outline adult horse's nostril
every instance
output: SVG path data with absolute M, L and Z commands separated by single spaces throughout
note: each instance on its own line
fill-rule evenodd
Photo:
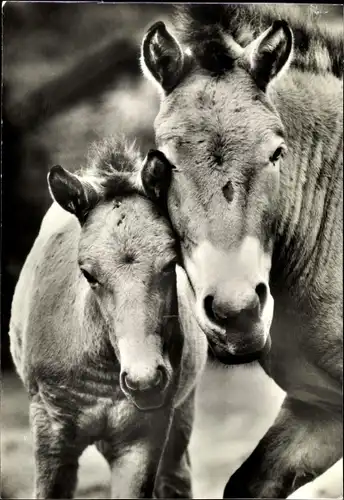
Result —
M 252 289 L 250 295 L 249 293 L 245 299 L 246 300 L 236 301 L 234 293 L 232 297 L 220 296 L 215 296 L 209 295 L 204 298 L 204 310 L 209 320 L 221 327 L 246 330 L 250 330 L 251 326 L 259 319 L 260 311 L 260 298 L 256 292 Z M 262 295 L 262 299 L 264 299 L 263 295 L 264 295 L 260 288 L 258 290 Z
M 215 322 L 216 322 L 216 318 L 217 319 L 214 313 L 213 307 L 214 301 L 214 297 L 211 295 L 209 295 L 205 297 L 204 302 L 204 307 L 207 317 L 211 320 Z
M 266 302 L 268 292 L 267 287 L 264 283 L 260 283 L 256 286 L 255 291 L 259 299 L 260 309 L 262 310 Z
M 206 314 L 210 320 L 221 325 L 225 323 L 231 315 L 231 312 L 227 306 L 227 302 L 216 302 L 214 296 L 209 295 L 204 298 L 204 307 Z

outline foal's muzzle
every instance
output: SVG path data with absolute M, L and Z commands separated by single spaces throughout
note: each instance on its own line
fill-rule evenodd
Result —
M 139 410 L 146 411 L 157 409 L 162 407 L 165 402 L 166 394 L 169 383 L 169 375 L 166 369 L 163 365 L 159 365 L 155 370 L 150 372 L 144 377 L 135 376 L 128 371 L 122 371 L 120 380 L 121 386 L 124 393 L 133 403 Z

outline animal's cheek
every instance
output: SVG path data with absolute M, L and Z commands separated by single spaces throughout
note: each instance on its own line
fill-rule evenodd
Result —
M 181 241 L 181 251 L 184 263 L 186 260 L 190 260 L 194 247 L 190 238 L 183 237 Z
M 205 225 L 204 216 L 204 210 L 198 206 L 194 199 L 192 200 L 193 195 L 190 190 L 188 197 L 187 194 L 184 201 L 178 197 L 170 196 L 168 207 L 170 219 L 174 230 L 183 244 L 185 244 L 197 239 L 196 237 Z
M 110 293 L 104 290 L 100 290 L 94 293 L 94 299 L 97 303 L 100 312 L 102 316 L 106 323 L 111 324 L 115 321 L 116 303 L 116 297 L 114 292 Z
M 169 215 L 173 229 L 181 242 L 184 240 L 184 233 L 186 225 L 183 217 L 182 210 L 182 209 L 178 201 L 172 200 L 174 201 L 169 202 L 168 209 Z
M 266 191 L 268 195 L 268 197 L 272 200 L 276 200 L 279 191 L 280 181 L 280 175 L 279 170 L 276 166 L 276 169 L 274 170 L 269 169 L 266 174 L 265 184 L 266 186 Z
M 168 192 L 168 198 L 167 203 L 168 209 L 171 219 L 177 220 L 180 218 L 180 214 L 182 209 L 182 203 L 181 196 L 179 192 L 177 187 L 175 185 L 173 180 L 172 184 Z

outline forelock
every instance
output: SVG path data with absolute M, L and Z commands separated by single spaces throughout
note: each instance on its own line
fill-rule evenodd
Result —
M 200 6 L 191 5 L 176 6 L 174 19 L 176 26 L 176 32 L 183 46 L 188 47 L 199 67 L 214 76 L 218 77 L 225 74 L 233 68 L 241 50 L 231 35 L 226 34 L 220 22 L 222 15 L 218 18 L 218 9 L 214 10 L 214 6 Z

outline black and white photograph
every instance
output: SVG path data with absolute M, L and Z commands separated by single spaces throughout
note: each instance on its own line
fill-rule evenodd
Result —
M 344 13 L 342 4 L 99 2 L 7 1 L 2 3 L 1 273 L 1 499 L 172 499 L 343 499 L 343 113 Z

